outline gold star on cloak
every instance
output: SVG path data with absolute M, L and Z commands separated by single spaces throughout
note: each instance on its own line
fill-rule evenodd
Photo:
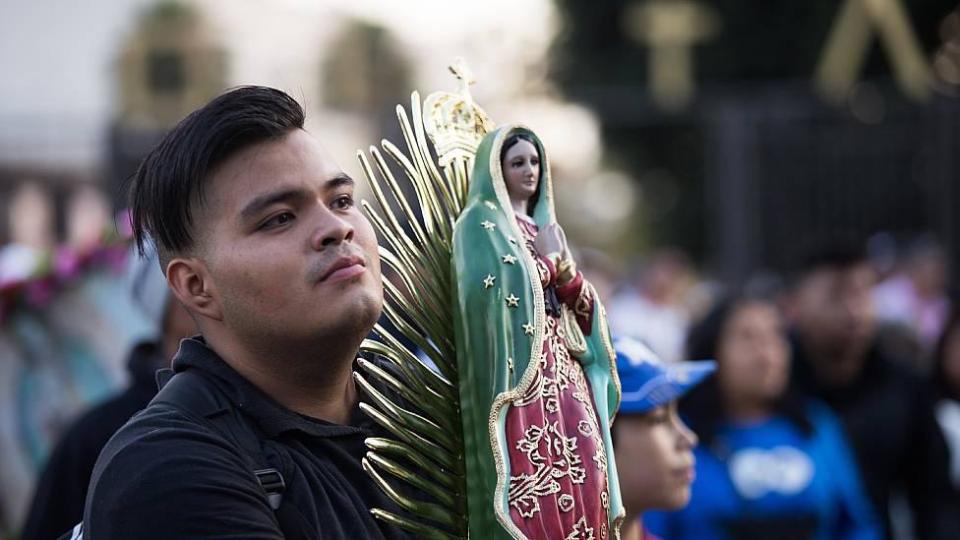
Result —
M 496 210 L 498 208 L 497 207 L 493 202 L 489 201 L 485 201 L 484 204 L 489 208 L 492 210 Z
M 485 220 L 481 224 L 483 228 L 487 230 L 491 230 L 495 228 L 496 226 L 495 224 L 489 221 Z
M 527 324 L 522 325 L 523 330 L 526 335 L 531 336 L 534 334 L 534 325 L 530 323 L 525 323 Z
M 516 295 L 511 294 L 505 298 L 507 307 L 519 307 L 519 299 Z
M 510 254 L 506 255 L 505 254 L 502 258 L 503 263 L 508 264 L 515 264 L 517 260 L 517 259 L 514 255 Z
M 496 277 L 492 275 L 488 274 L 483 280 L 484 289 L 485 288 L 490 288 L 494 286 L 494 284 Z

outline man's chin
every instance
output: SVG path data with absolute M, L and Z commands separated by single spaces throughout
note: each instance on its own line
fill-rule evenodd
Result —
M 355 291 L 350 299 L 345 298 L 341 308 L 337 312 L 336 320 L 330 321 L 332 327 L 340 327 L 344 333 L 356 333 L 364 336 L 370 332 L 381 315 L 382 309 L 382 296 L 369 291 Z

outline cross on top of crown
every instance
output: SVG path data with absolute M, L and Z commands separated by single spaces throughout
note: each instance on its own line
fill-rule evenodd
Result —
M 449 66 L 449 69 L 454 76 L 461 82 L 461 92 L 469 96 L 469 85 L 475 84 L 475 79 L 473 73 L 468 66 L 465 60 L 461 57 L 457 57 L 452 65 Z

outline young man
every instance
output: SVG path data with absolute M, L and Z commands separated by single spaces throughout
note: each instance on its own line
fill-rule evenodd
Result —
M 920 540 L 956 538 L 960 527 L 960 506 L 948 480 L 948 451 L 933 412 L 932 392 L 908 366 L 915 363 L 907 359 L 896 358 L 879 344 L 875 312 L 871 296 L 876 277 L 863 248 L 859 244 L 843 242 L 812 252 L 798 268 L 786 304 L 788 317 L 794 332 L 794 383 L 798 389 L 827 403 L 840 417 L 852 446 L 869 496 L 887 526 L 886 536 L 891 537 L 889 507 L 890 497 L 897 493 L 905 495 L 910 503 L 915 536 Z
M 613 429 L 616 461 L 620 477 L 621 494 L 626 510 L 626 516 L 620 536 L 624 540 L 651 540 L 655 538 L 644 530 L 641 518 L 644 512 L 655 509 L 672 510 L 683 508 L 689 500 L 695 465 L 693 451 L 698 438 L 680 419 L 677 412 L 677 400 L 715 370 L 715 363 L 711 361 L 663 363 L 647 346 L 628 338 L 619 338 L 615 345 L 617 352 L 617 368 L 622 387 L 621 405 Z
M 301 105 L 280 90 L 245 86 L 224 94 L 185 118 L 145 159 L 132 183 L 131 204 L 136 239 L 142 244 L 147 233 L 154 239 L 171 292 L 195 319 L 200 335 L 183 342 L 173 362 L 174 375 L 150 406 L 120 430 L 101 453 L 94 472 L 83 521 L 85 538 L 103 539 L 241 538 L 248 539 L 311 538 L 396 538 L 402 533 L 373 519 L 370 508 L 394 508 L 363 471 L 364 442 L 372 428 L 359 413 L 351 370 L 360 344 L 381 313 L 382 295 L 376 237 L 353 200 L 354 183 L 305 129 Z

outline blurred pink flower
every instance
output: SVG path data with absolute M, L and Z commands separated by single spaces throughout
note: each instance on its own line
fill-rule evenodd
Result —
M 83 266 L 81 258 L 76 252 L 67 247 L 60 247 L 55 252 L 53 264 L 54 274 L 59 281 L 64 282 L 68 282 L 73 280 L 80 275 Z

